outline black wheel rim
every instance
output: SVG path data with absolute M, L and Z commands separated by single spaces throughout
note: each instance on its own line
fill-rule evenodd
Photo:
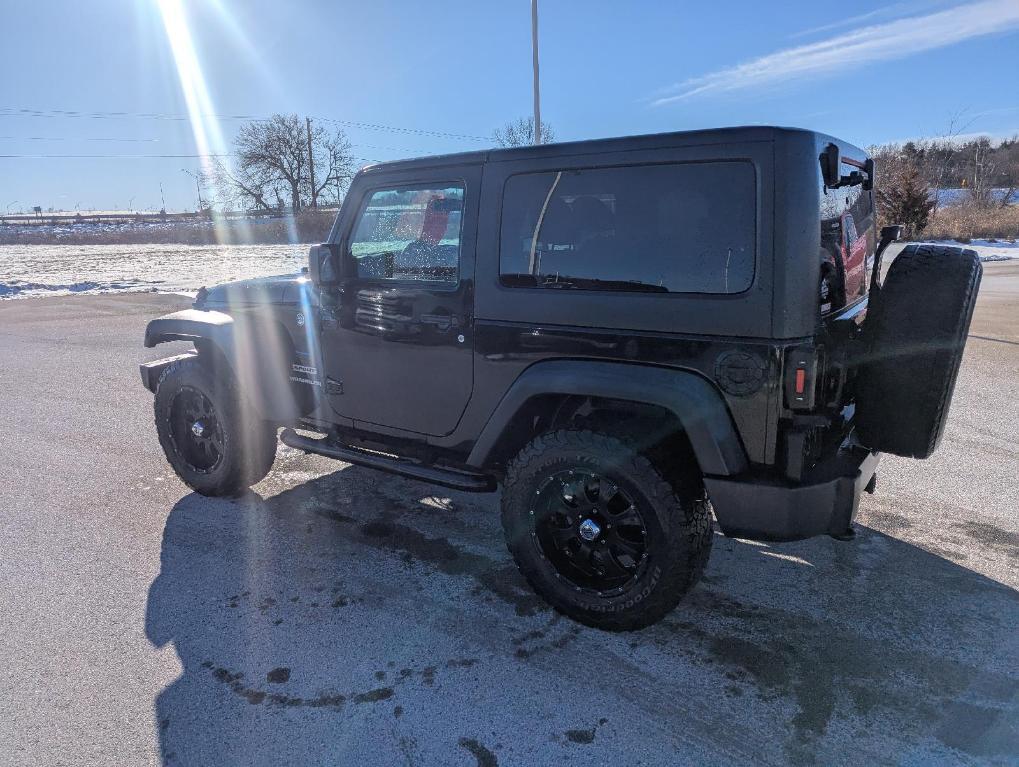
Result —
M 175 396 L 172 402 L 170 412 L 170 435 L 176 452 L 192 471 L 205 474 L 215 471 L 222 462 L 225 450 L 225 443 L 223 431 L 213 403 L 204 393 L 192 387 L 183 387 Z
M 632 495 L 604 476 L 588 470 L 574 469 L 555 473 L 542 483 L 536 493 L 531 516 L 533 521 L 532 536 L 542 555 L 553 567 L 557 576 L 576 588 L 608 595 L 625 591 L 640 576 L 647 558 L 648 531 L 639 507 Z

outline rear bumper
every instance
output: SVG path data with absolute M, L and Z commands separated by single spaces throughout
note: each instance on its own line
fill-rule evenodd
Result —
M 705 484 L 722 532 L 729 536 L 755 540 L 785 541 L 802 539 L 825 534 L 838 536 L 846 533 L 856 513 L 861 495 L 875 473 L 881 455 L 858 447 L 842 450 L 830 463 L 816 469 L 803 482 L 791 483 L 785 480 L 756 476 L 734 477 L 705 477 Z
M 155 393 L 157 383 L 164 369 L 172 363 L 192 357 L 197 355 L 197 351 L 192 351 L 151 362 L 140 364 L 140 372 L 143 384 L 149 391 Z

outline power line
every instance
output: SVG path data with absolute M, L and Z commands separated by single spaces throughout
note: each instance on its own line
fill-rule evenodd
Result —
M 19 141 L 82 141 L 105 142 L 160 143 L 161 139 L 151 138 L 90 137 L 66 136 L 0 136 L 0 140 Z M 356 142 L 349 146 L 364 148 L 410 153 L 420 153 L 422 150 L 403 147 L 397 147 Z
M 460 134 L 447 132 L 407 128 L 374 123 L 367 123 L 335 119 L 334 118 L 316 117 L 320 121 L 371 130 L 382 130 L 394 132 L 438 137 L 490 142 L 492 138 L 465 134 Z
M 221 157 L 230 156 L 226 154 L 43 154 L 0 154 L 0 158 L 9 159 L 196 159 L 210 157 Z
M 0 159 L 193 159 L 216 158 L 234 156 L 234 153 L 204 154 L 44 154 L 0 154 Z M 352 157 L 352 159 L 368 163 L 378 163 L 383 161 L 376 159 L 360 157 Z
M 91 112 L 83 111 L 50 109 L 46 110 L 23 108 L 0 108 L 0 116 L 49 117 L 81 118 L 96 119 L 147 119 L 177 121 L 187 121 L 191 119 L 186 115 L 163 113 L 147 113 L 116 111 L 95 111 Z M 240 119 L 257 121 L 266 119 L 251 115 L 215 115 L 207 114 L 201 116 L 222 120 Z
M 0 116 L 49 117 L 100 119 L 146 119 L 176 121 L 190 121 L 190 116 L 167 113 L 149 113 L 109 111 L 45 110 L 9 107 L 0 109 Z M 484 142 L 490 142 L 492 138 L 474 135 L 390 125 L 379 123 L 371 123 L 316 116 L 312 115 L 312 119 L 361 129 Z M 233 120 L 266 121 L 271 118 L 253 115 L 232 115 L 204 114 L 200 116 L 218 120 Z
M 152 138 L 113 138 L 91 137 L 73 137 L 33 136 L 0 136 L 0 140 L 29 141 L 84 141 L 109 142 L 157 143 L 160 139 Z

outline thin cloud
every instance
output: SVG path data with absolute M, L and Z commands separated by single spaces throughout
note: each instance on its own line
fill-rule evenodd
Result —
M 842 19 L 836 21 L 797 32 L 789 35 L 790 39 L 806 37 L 816 34 L 846 27 L 866 21 L 872 21 L 879 18 L 898 15 L 898 11 L 903 11 L 906 7 L 906 3 L 897 3 L 897 4 L 858 15 Z
M 853 30 L 819 42 L 787 49 L 741 64 L 681 82 L 666 90 L 672 93 L 653 99 L 652 106 L 661 106 L 707 93 L 723 93 L 750 88 L 758 88 L 837 72 L 879 61 L 895 60 L 981 36 L 1006 32 L 1019 28 L 1019 2 L 1015 0 L 983 0 L 923 16 L 911 17 Z

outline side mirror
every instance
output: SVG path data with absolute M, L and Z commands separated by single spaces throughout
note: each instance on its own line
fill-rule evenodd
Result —
M 333 246 L 323 244 L 312 246 L 309 251 L 308 273 L 313 284 L 320 287 L 334 285 L 339 281 L 338 265 L 333 257 Z
M 839 147 L 833 143 L 829 143 L 819 157 L 824 185 L 829 188 L 836 188 L 840 186 L 841 176 L 841 153 Z

